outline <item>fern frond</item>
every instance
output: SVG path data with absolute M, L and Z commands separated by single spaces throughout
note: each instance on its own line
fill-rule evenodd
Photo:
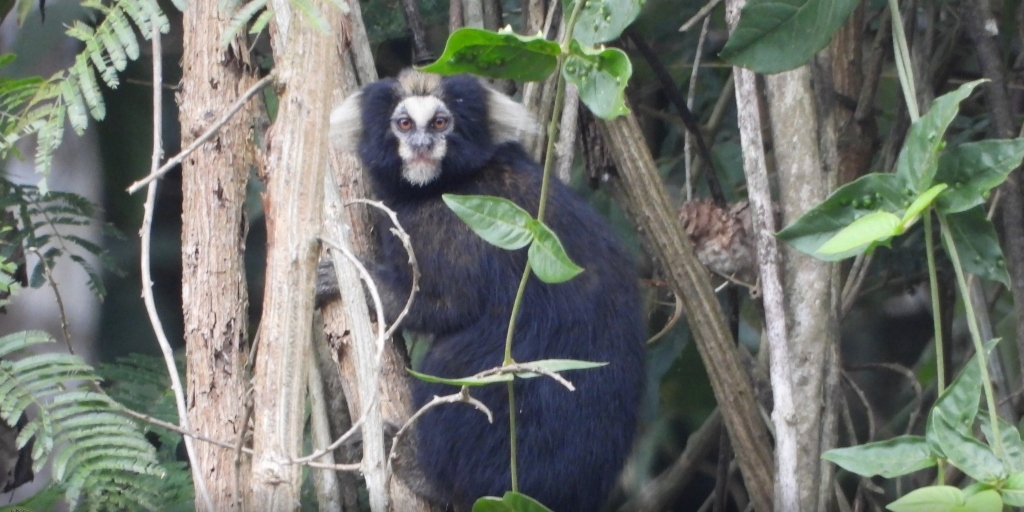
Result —
M 52 268 L 59 263 L 61 257 L 67 257 L 86 272 L 90 289 L 101 299 L 106 293 L 101 274 L 88 259 L 84 257 L 85 252 L 99 258 L 100 267 L 117 275 L 123 275 L 116 262 L 99 244 L 68 231 L 69 229 L 92 224 L 97 214 L 97 209 L 90 201 L 76 194 L 56 191 L 44 195 L 38 187 L 16 184 L 0 178 L 0 210 L 11 210 L 17 213 L 18 226 L 1 242 L 7 246 L 21 245 L 35 249 L 43 258 L 30 271 L 29 285 L 36 287 L 45 284 L 45 266 Z M 105 226 L 107 232 L 114 232 L 110 226 Z
M 82 55 L 87 55 L 92 64 L 99 72 L 105 83 L 112 88 L 116 88 L 119 84 L 117 76 L 117 72 L 112 63 L 108 62 L 106 55 L 106 49 L 99 37 L 97 32 L 91 27 L 79 21 L 75 21 L 72 26 L 65 32 L 70 36 L 82 41 L 86 46 L 86 50 Z
M 244 28 L 257 13 L 265 8 L 267 4 L 267 0 L 252 0 L 244 5 L 236 11 L 225 28 L 220 42 L 221 46 L 226 47 L 239 35 L 241 34 Z
M 152 487 L 142 488 L 127 484 L 142 475 L 162 477 L 165 473 L 157 461 L 154 447 L 148 442 L 135 422 L 119 413 L 121 407 L 107 395 L 75 386 L 80 382 L 98 383 L 99 379 L 91 367 L 75 355 L 60 353 L 25 354 L 26 349 L 56 343 L 48 334 L 36 331 L 25 331 L 0 338 L 0 418 L 13 425 L 31 405 L 37 416 L 28 422 L 16 439 L 19 449 L 35 438 L 32 453 L 33 465 L 37 472 L 48 456 L 53 456 L 53 478 L 65 487 L 65 499 L 73 510 L 83 498 L 93 506 L 97 503 L 120 503 L 134 509 L 141 505 L 152 509 L 159 500 Z

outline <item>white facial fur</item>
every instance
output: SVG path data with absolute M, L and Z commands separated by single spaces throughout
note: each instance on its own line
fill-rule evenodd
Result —
M 439 98 L 431 96 L 412 96 L 399 103 L 392 115 L 392 130 L 399 142 L 398 152 L 403 161 L 402 177 L 409 183 L 418 186 L 424 186 L 434 181 L 441 173 L 441 161 L 444 157 L 447 149 L 446 136 L 452 129 L 452 117 L 447 108 Z M 447 128 L 439 131 L 433 128 L 434 119 L 439 115 L 445 116 L 448 120 Z M 397 126 L 396 121 L 406 117 L 412 121 L 412 128 L 404 131 Z

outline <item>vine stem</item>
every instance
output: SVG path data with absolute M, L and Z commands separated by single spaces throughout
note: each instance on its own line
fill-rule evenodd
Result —
M 938 395 L 941 396 L 945 389 L 945 367 L 940 313 L 941 308 L 939 302 L 937 272 L 934 255 L 934 243 L 932 231 L 932 213 L 930 208 L 924 216 L 924 225 L 926 252 L 932 309 L 937 371 L 937 383 Z
M 909 49 L 897 0 L 888 0 L 891 15 L 895 61 L 901 85 L 911 122 L 916 121 L 920 116 L 916 96 L 915 83 Z
M 926 249 L 926 254 L 932 307 L 937 373 L 937 396 L 941 396 L 945 389 L 945 366 L 940 313 L 941 309 L 939 301 L 937 271 L 934 255 L 934 243 L 932 229 L 932 211 L 930 207 L 924 216 L 924 226 Z M 937 464 L 937 472 L 936 481 L 939 486 L 945 482 L 945 460 L 939 460 Z
M 563 107 L 566 86 L 564 76 L 561 72 L 579 13 L 587 0 L 577 0 L 566 26 L 560 46 L 561 50 L 556 68 L 556 94 L 552 113 L 559 113 Z M 553 114 L 547 128 L 547 141 L 543 168 L 541 189 L 538 202 L 537 220 L 542 222 L 545 213 L 551 173 L 554 166 L 554 148 L 558 133 L 558 117 Z M 517 461 L 517 436 L 516 421 L 517 415 L 513 380 L 507 383 L 509 411 L 510 451 L 510 468 L 512 492 L 518 492 Z M 528 262 L 525 267 L 514 301 L 506 337 L 503 367 L 516 363 L 511 354 L 516 322 L 531 270 Z
M 969 290 L 962 268 L 956 247 L 953 242 L 947 221 L 943 215 L 939 214 L 938 218 L 941 226 L 941 232 L 946 244 L 946 248 L 952 261 L 968 321 L 968 325 L 972 340 L 977 354 L 990 421 L 993 437 L 992 441 L 996 456 L 1005 461 L 1005 456 L 1002 444 L 995 401 L 994 393 L 987 366 L 987 358 L 981 338 L 977 321 L 971 301 Z

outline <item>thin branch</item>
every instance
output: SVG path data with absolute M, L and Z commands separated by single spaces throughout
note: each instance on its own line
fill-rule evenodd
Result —
M 212 438 L 203 435 L 197 432 L 186 429 L 176 425 L 122 406 L 119 409 L 122 413 L 144 422 L 179 433 L 185 437 L 193 438 L 226 449 L 235 450 L 236 446 L 233 443 Z M 241 451 L 249 455 L 253 454 L 252 448 L 242 447 Z
M 151 173 L 144 178 L 133 183 L 127 190 L 129 194 L 133 194 L 143 187 L 158 179 L 178 165 L 190 154 L 211 139 L 245 104 L 250 98 L 260 91 L 274 80 L 274 75 L 270 74 L 255 84 L 240 97 L 231 106 L 225 114 L 204 133 L 187 147 L 158 168 L 154 165 Z M 153 162 L 158 163 L 159 159 Z M 162 149 L 160 156 L 162 158 Z
M 391 467 L 392 463 L 397 458 L 396 449 L 402 437 L 415 422 L 429 410 L 435 407 L 445 404 L 466 403 L 481 411 L 488 419 L 488 423 L 493 423 L 493 414 L 483 403 L 469 395 L 468 388 L 463 386 L 458 393 L 442 396 L 435 396 L 427 403 L 414 413 L 399 430 L 394 436 L 388 458 L 388 466 Z M 388 472 L 389 476 L 394 472 L 389 470 Z
M 54 293 L 58 308 L 61 327 L 63 336 L 68 349 L 69 353 L 73 355 L 75 354 L 73 347 L 63 300 L 52 271 L 52 269 L 46 259 L 37 247 L 27 247 L 27 249 L 38 257 L 43 268 L 47 283 L 50 285 Z
M 624 33 L 631 40 L 655 73 L 668 99 L 676 109 L 688 132 L 692 134 L 697 145 L 699 155 L 704 160 L 708 170 L 705 174 L 712 199 L 722 207 L 726 204 L 725 197 L 715 171 L 710 151 L 707 146 L 702 135 L 699 121 L 687 106 L 686 101 L 668 71 L 655 52 L 647 43 L 645 38 L 632 26 L 625 29 Z
M 182 429 L 188 429 L 187 411 L 183 390 L 172 351 L 156 309 L 152 288 L 152 280 L 150 266 L 150 254 L 153 216 L 156 202 L 157 182 L 151 182 L 148 187 L 147 198 L 144 205 L 144 217 L 140 233 L 141 237 L 141 270 L 143 299 L 167 367 Z M 152 28 L 153 81 L 155 85 L 153 89 L 153 149 L 151 159 L 151 174 L 155 174 L 163 154 L 162 143 L 162 86 L 162 62 L 161 35 L 155 21 Z M 196 489 L 208 511 L 216 510 L 206 487 L 203 468 L 200 467 L 192 438 L 187 436 L 183 438 L 191 464 L 193 479 Z
M 688 20 L 679 28 L 679 32 L 685 32 L 701 21 L 703 19 L 708 17 L 713 9 L 717 7 L 721 2 L 723 0 L 711 0 L 706 4 L 692 17 Z
M 687 92 L 686 103 L 687 108 L 692 111 L 695 99 L 699 69 L 704 46 L 707 36 L 710 18 L 706 18 L 702 26 L 694 56 L 694 59 Z M 693 164 L 692 147 L 694 136 L 688 131 L 684 139 L 684 162 L 686 185 L 685 189 L 686 195 L 686 200 L 689 201 L 693 199 Z
M 390 338 L 399 327 L 403 319 L 407 316 L 419 287 L 420 273 L 417 260 L 411 244 L 411 239 L 400 223 L 395 212 L 381 202 L 367 199 L 354 199 L 347 204 L 362 203 L 376 208 L 387 214 L 395 227 L 389 231 L 400 240 L 407 253 L 412 274 L 412 284 L 409 296 L 403 309 L 396 317 L 395 321 L 384 331 L 384 339 Z M 378 316 L 379 321 L 385 317 Z

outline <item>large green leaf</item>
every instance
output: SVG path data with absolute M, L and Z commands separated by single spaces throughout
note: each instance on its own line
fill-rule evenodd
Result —
M 938 167 L 939 153 L 945 145 L 944 136 L 946 130 L 958 112 L 960 102 L 969 96 L 973 90 L 986 80 L 977 80 L 966 84 L 934 100 L 928 112 L 912 124 L 897 160 L 895 174 L 902 177 L 916 195 L 924 192 L 931 187 Z
M 574 40 L 570 44 L 570 52 L 563 67 L 563 77 L 577 87 L 581 101 L 597 116 L 603 119 L 610 119 L 629 113 L 629 109 L 625 106 L 624 90 L 632 73 L 631 63 L 627 55 L 617 48 L 608 48 L 597 50 L 586 46 L 582 46 Z
M 535 222 L 530 225 L 533 232 L 534 240 L 529 249 L 528 256 L 530 267 L 540 280 L 546 283 L 561 283 L 571 279 L 584 270 L 577 265 L 569 258 L 556 234 L 543 224 L 539 222 Z
M 749 0 L 743 9 L 737 26 L 720 54 L 722 59 L 735 65 L 742 66 L 760 73 L 775 73 L 799 67 L 810 60 L 814 54 L 826 46 L 835 32 L 846 20 L 854 8 L 860 3 L 856 0 Z
M 513 202 L 503 198 L 489 196 L 444 194 L 442 198 L 446 205 L 468 225 L 475 233 L 488 242 L 498 247 L 508 250 L 519 249 L 529 244 L 534 239 L 530 227 L 533 220 L 531 215 Z
M 1007 140 L 987 140 L 963 144 L 945 152 L 940 156 L 935 181 L 948 184 L 950 188 L 938 198 L 936 204 L 939 211 L 947 214 L 961 212 L 982 204 L 986 201 L 989 191 L 1003 182 L 1011 171 L 1019 166 L 1024 155 L 1024 139 L 1009 139 Z
M 865 176 L 836 190 L 821 204 L 811 209 L 789 226 L 778 233 L 778 237 L 801 252 L 829 261 L 837 261 L 859 253 L 862 249 L 853 249 L 848 251 L 825 255 L 816 253 L 822 246 L 839 232 L 858 219 L 868 214 L 881 210 L 894 213 L 903 211 L 910 203 L 911 197 L 906 195 L 906 187 L 898 176 L 891 174 L 872 173 Z
M 551 510 L 532 498 L 523 494 L 509 491 L 505 493 L 502 498 L 490 497 L 479 498 L 474 504 L 472 511 L 475 512 L 552 512 Z
M 547 40 L 540 36 L 521 36 L 514 33 L 508 28 L 495 32 L 473 28 L 462 28 L 451 34 L 441 58 L 421 70 L 446 75 L 461 73 L 470 73 L 493 78 L 510 79 L 520 81 L 538 81 L 546 79 L 555 69 L 561 50 L 558 44 Z
M 995 454 L 990 447 L 974 438 L 969 429 L 965 429 L 961 423 L 955 418 L 948 418 L 941 410 L 932 410 L 929 420 L 935 426 L 930 434 L 935 436 L 935 440 L 951 464 L 955 466 L 972 478 L 979 482 L 990 483 L 1006 476 L 1006 469 L 1002 462 Z
M 983 206 L 980 205 L 966 211 L 946 216 L 947 223 L 962 266 L 965 271 L 986 279 L 999 282 L 1009 287 L 1009 278 L 1004 257 L 999 244 L 994 227 L 987 218 Z M 945 237 L 942 244 L 946 245 Z
M 830 461 L 851 472 L 867 477 L 878 475 L 887 478 L 893 478 L 936 465 L 935 459 L 924 437 L 907 435 L 883 441 L 850 447 L 829 450 L 822 455 L 823 459 Z
M 637 0 L 586 0 L 585 4 L 579 13 L 573 32 L 573 39 L 578 41 L 582 44 L 592 46 L 618 38 L 622 31 L 635 20 L 639 13 L 643 1 Z M 562 0 L 564 16 L 568 17 L 573 10 L 575 3 L 584 0 Z

